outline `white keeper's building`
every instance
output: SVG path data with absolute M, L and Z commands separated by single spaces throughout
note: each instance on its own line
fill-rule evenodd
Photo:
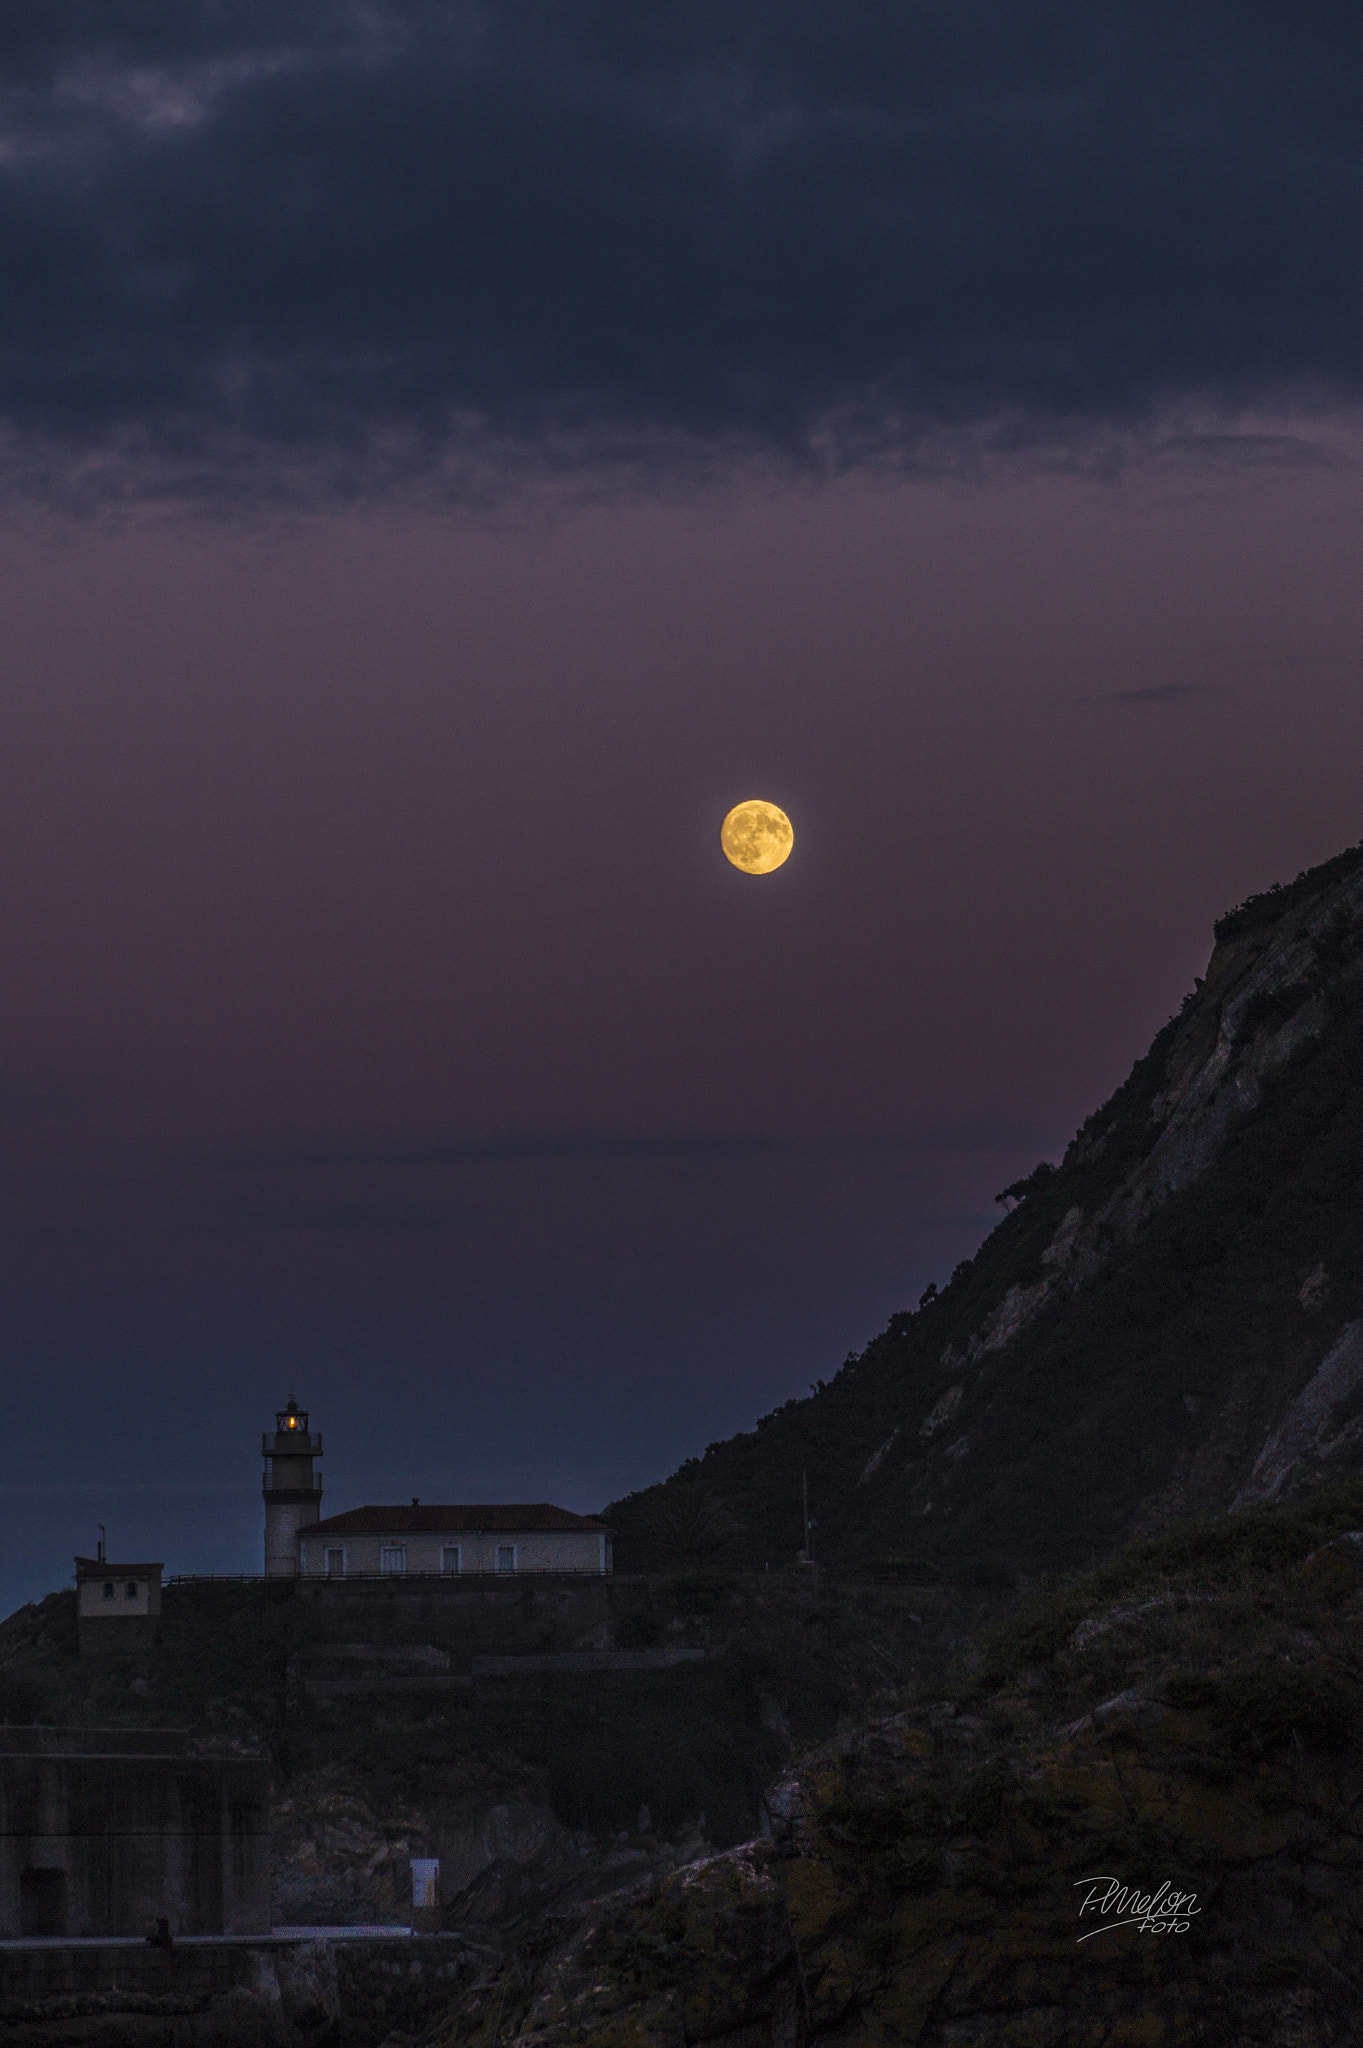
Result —
M 291 1399 L 276 1418 L 276 1431 L 263 1437 L 266 1575 L 337 1579 L 359 1577 L 446 1577 L 488 1573 L 609 1573 L 613 1568 L 611 1530 L 603 1521 L 548 1504 L 427 1505 L 414 1498 L 409 1506 L 364 1506 L 323 1520 L 320 1515 L 322 1483 L 313 1466 L 322 1453 L 322 1436 L 310 1432 L 308 1415 Z
M 610 1533 L 602 1522 L 545 1503 L 532 1505 L 430 1506 L 414 1501 L 409 1508 L 367 1506 L 320 1521 L 300 1534 L 299 1570 L 304 1577 L 327 1576 L 538 1572 L 609 1572 L 612 1568 Z

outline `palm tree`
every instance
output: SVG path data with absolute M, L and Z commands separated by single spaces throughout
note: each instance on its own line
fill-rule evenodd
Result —
M 697 1569 L 718 1562 L 737 1539 L 741 1527 L 731 1507 L 696 1475 L 677 1475 L 656 1489 L 640 1505 L 629 1532 L 660 1568 Z

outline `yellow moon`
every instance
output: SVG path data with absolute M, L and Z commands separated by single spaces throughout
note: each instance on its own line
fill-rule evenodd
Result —
M 767 801 L 754 799 L 739 804 L 728 813 L 721 828 L 721 846 L 728 860 L 743 872 L 751 874 L 766 874 L 781 866 L 789 856 L 793 846 L 793 829 L 787 816 L 779 807 Z

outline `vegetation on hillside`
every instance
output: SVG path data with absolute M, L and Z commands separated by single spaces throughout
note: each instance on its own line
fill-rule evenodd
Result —
M 1141 1527 L 1230 1502 L 1283 1409 L 1363 1302 L 1363 929 L 1356 897 L 1363 847 L 1243 906 L 1218 928 L 1229 949 L 1109 1100 L 1085 1122 L 1063 1157 L 1002 1191 L 1012 1206 L 977 1252 L 807 1397 L 786 1402 L 749 1432 L 710 1447 L 667 1483 L 703 1489 L 738 1528 L 727 1555 L 753 1568 L 789 1559 L 802 1544 L 801 1480 L 807 1474 L 818 1556 L 839 1569 L 968 1581 L 1091 1563 Z M 1145 1169 L 1188 1076 L 1219 1072 L 1228 1046 L 1253 1084 L 1216 1111 L 1209 1155 L 1176 1174 L 1125 1233 L 1113 1228 L 1064 1270 L 1065 1230 L 1092 1225 Z M 664 1489 L 652 1488 L 609 1506 L 621 1569 L 641 1556 Z M 982 1343 L 1011 1300 L 1019 1305 L 1016 1334 Z M 1285 964 L 1257 993 L 1254 980 L 1273 945 Z M 1294 1485 L 1330 1474 L 1304 1468 Z
M 1304 2048 L 1354 2041 L 1363 1979 L 1363 1939 L 1356 1908 L 1363 1853 L 1357 1822 L 1363 1762 L 1363 1484 L 1355 1482 L 1300 1503 L 1207 1520 L 1130 1548 L 1100 1571 L 1039 1588 L 963 1667 L 955 1685 L 907 1695 L 894 1712 L 807 1754 L 771 1796 L 775 1837 L 639 1888 L 575 1930 L 529 1929 L 512 1960 L 462 1996 L 431 2037 L 431 2048 L 622 2043 L 673 2048 L 677 2040 L 909 2038 L 931 2048 L 969 2041 L 1153 2043 L 1290 2041 Z M 1142 1907 L 1111 1904 L 1108 1883 L 1138 1899 L 1177 1897 L 1185 1910 L 1142 1922 Z
M 1350 875 L 1363 861 L 1362 841 L 1325 862 L 1299 873 L 1292 883 L 1272 885 L 1268 890 L 1251 896 L 1216 922 L 1213 935 L 1218 942 L 1236 940 L 1267 928 L 1329 885 Z

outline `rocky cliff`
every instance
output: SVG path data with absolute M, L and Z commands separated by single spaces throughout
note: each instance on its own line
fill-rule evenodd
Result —
M 1133 1534 L 1154 1532 L 1182 1516 L 1282 1497 L 1361 1468 L 1363 1441 L 1363 847 L 1222 919 L 1206 973 L 1113 1098 L 1087 1120 L 1057 1167 L 1046 1163 L 1000 1198 L 1008 1211 L 977 1254 L 815 1392 L 691 1463 L 667 1487 L 702 1492 L 727 1512 L 731 1554 L 754 1560 L 798 1547 L 801 1473 L 806 1471 L 825 1563 L 941 1577 L 1084 1566 Z M 608 1510 L 622 1531 L 617 1556 L 646 1555 L 668 1489 L 653 1488 Z

